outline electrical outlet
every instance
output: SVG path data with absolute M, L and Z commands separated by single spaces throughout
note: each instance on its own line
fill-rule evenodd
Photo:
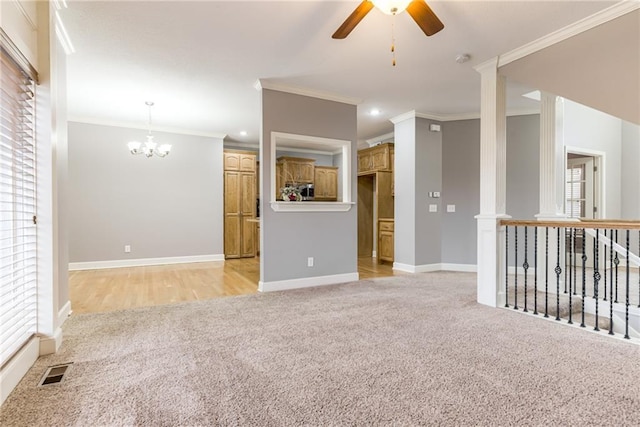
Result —
M 314 265 L 314 258 L 312 257 L 308 257 L 307 263 L 308 267 L 313 267 Z
M 437 212 L 438 210 L 438 205 L 436 204 L 430 204 L 429 207 L 429 212 Z
M 455 212 L 456 210 L 456 206 L 454 205 L 447 205 L 447 212 Z
M 125 245 L 124 248 L 124 252 L 126 253 L 130 253 L 131 251 L 131 246 L 129 245 Z

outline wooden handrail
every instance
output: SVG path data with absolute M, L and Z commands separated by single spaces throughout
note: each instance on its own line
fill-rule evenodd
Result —
M 600 220 L 580 219 L 565 221 L 545 221 L 523 220 L 504 219 L 500 221 L 500 225 L 505 226 L 551 227 L 572 228 L 606 229 L 621 229 L 640 230 L 640 221 L 628 220 L 610 220 L 606 219 Z

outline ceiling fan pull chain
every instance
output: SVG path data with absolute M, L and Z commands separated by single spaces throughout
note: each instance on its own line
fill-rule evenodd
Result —
M 393 13 L 392 18 L 392 41 L 391 45 L 392 61 L 392 66 L 396 66 L 395 44 L 395 19 L 396 15 L 397 14 Z

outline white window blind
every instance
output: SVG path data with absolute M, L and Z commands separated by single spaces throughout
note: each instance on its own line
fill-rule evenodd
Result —
M 36 187 L 35 101 L 35 84 L 30 75 L 14 62 L 3 44 L 0 48 L 0 313 L 0 366 L 4 365 L 37 331 L 37 280 Z

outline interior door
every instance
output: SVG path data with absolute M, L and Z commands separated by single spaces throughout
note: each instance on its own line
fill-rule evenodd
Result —
M 240 172 L 232 171 L 226 171 L 224 174 L 224 222 L 224 250 L 226 258 L 240 258 L 240 243 L 241 229 L 242 225 L 240 199 L 241 195 L 240 178 Z
M 241 217 L 240 219 L 242 228 L 240 236 L 240 257 L 252 257 L 256 255 L 255 242 L 255 222 L 249 222 L 248 219 L 254 219 L 256 212 L 255 189 L 255 172 L 240 172 L 241 199 L 240 203 L 241 211 Z

